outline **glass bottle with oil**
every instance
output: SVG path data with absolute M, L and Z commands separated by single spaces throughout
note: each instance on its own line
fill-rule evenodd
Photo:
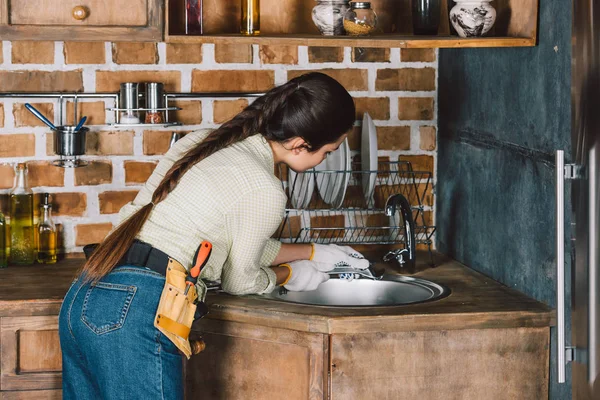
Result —
M 41 208 L 41 219 L 38 228 L 38 243 L 37 262 L 41 263 L 52 264 L 57 262 L 57 253 L 56 249 L 57 241 L 57 231 L 51 215 L 52 207 L 48 193 L 44 193 Z
M 8 232 L 6 219 L 3 213 L 0 210 L 0 268 L 7 267 L 8 263 L 8 253 L 7 236 Z
M 16 264 L 29 265 L 34 263 L 35 259 L 35 234 L 33 218 L 33 194 L 27 183 L 27 168 L 25 163 L 19 163 L 16 168 L 15 186 L 10 193 L 9 205 L 10 225 L 10 255 L 9 262 Z
M 241 24 L 241 34 L 249 36 L 254 36 L 260 34 L 260 0 L 241 0 L 241 9 L 242 13 Z

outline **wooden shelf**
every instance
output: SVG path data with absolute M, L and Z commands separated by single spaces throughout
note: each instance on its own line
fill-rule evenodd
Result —
M 308 34 L 266 35 L 249 37 L 237 34 L 222 34 L 218 35 L 188 36 L 182 35 L 171 35 L 166 38 L 166 42 L 177 43 L 212 43 L 235 44 L 284 45 L 318 46 L 329 47 L 355 47 L 378 48 L 467 48 L 490 47 L 525 47 L 536 46 L 535 38 L 517 37 L 496 37 L 462 38 L 455 36 L 419 36 L 397 35 L 383 35 L 359 38 L 340 36 L 329 37 Z
M 462 38 L 453 34 L 448 17 L 448 2 L 451 8 L 455 3 L 450 0 L 442 0 L 442 18 L 438 36 L 416 36 L 412 34 L 411 9 L 410 0 L 371 0 L 372 6 L 378 16 L 379 26 L 383 33 L 379 35 L 364 37 L 334 36 L 321 36 L 312 21 L 311 13 L 316 0 L 261 0 L 261 36 L 244 36 L 239 33 L 239 21 L 241 13 L 239 0 L 203 0 L 204 26 L 205 35 L 197 36 L 184 35 L 184 13 L 181 7 L 183 1 L 167 0 L 167 13 L 165 35 L 165 41 L 173 43 L 205 43 L 318 46 L 333 47 L 410 48 L 466 48 L 489 47 L 530 47 L 536 45 L 538 9 L 538 0 L 497 0 L 492 3 L 498 13 L 495 24 L 486 37 L 470 38 Z

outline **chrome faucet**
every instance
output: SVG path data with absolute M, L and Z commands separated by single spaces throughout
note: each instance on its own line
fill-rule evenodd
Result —
M 389 217 L 394 217 L 397 211 L 400 213 L 404 227 L 404 236 L 405 248 L 390 251 L 384 255 L 383 259 L 386 263 L 395 260 L 400 268 L 408 267 L 413 270 L 415 266 L 415 253 L 416 249 L 415 236 L 415 231 L 411 205 L 406 198 L 401 194 L 393 194 L 386 200 L 385 209 L 385 215 Z

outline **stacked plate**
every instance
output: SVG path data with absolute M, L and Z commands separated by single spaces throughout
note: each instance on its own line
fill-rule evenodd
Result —
M 377 135 L 375 124 L 369 114 L 365 112 L 363 116 L 361 138 L 361 168 L 363 172 L 362 175 L 362 187 L 365 201 L 370 208 L 374 205 L 374 190 L 376 182 L 377 174 L 376 172 L 366 172 L 369 171 L 376 171 L 378 167 L 378 158 Z
M 346 138 L 337 150 L 328 155 L 326 159 L 314 168 L 321 173 L 315 174 L 317 177 L 317 188 L 321 197 L 325 203 L 329 204 L 334 208 L 340 208 L 344 200 L 346 191 L 351 175 L 351 157 L 349 145 Z
M 311 200 L 314 189 L 314 182 L 315 178 L 314 173 L 297 173 L 291 169 L 288 169 L 288 184 L 291 201 L 293 208 L 302 209 L 307 207 Z

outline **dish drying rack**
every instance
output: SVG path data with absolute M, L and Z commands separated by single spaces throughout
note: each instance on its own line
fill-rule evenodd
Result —
M 358 244 L 374 244 L 393 245 L 398 248 L 407 243 L 407 229 L 398 212 L 391 216 L 386 216 L 385 211 L 386 202 L 389 197 L 396 194 L 402 194 L 409 202 L 414 223 L 414 238 L 417 249 L 428 249 L 431 264 L 433 264 L 432 239 L 436 227 L 429 222 L 426 216 L 426 203 L 430 202 L 432 185 L 432 173 L 425 171 L 414 171 L 409 161 L 379 161 L 377 170 L 361 171 L 361 162 L 353 161 L 350 170 L 309 170 L 302 174 L 312 174 L 314 185 L 310 202 L 303 208 L 294 207 L 292 201 L 298 189 L 306 190 L 307 185 L 301 183 L 307 179 L 299 173 L 288 183 L 288 166 L 279 166 L 279 176 L 288 198 L 284 218 L 276 234 L 277 239 L 285 243 L 314 243 L 349 245 Z M 323 194 L 339 185 L 343 186 L 344 179 L 348 181 L 343 200 L 332 201 L 333 205 L 325 202 Z M 363 191 L 363 179 L 368 183 Z M 374 183 L 368 184 L 371 179 Z

